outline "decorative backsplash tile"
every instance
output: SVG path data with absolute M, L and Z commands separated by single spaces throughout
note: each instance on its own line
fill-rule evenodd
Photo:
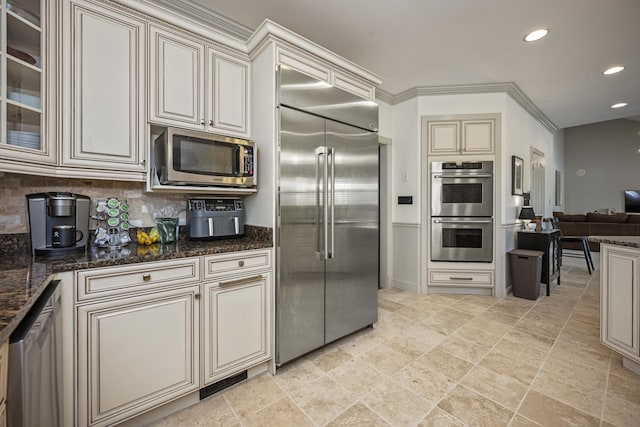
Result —
M 135 221 L 140 220 L 143 227 L 155 226 L 154 213 L 166 207 L 178 213 L 182 224 L 185 218 L 187 194 L 160 194 L 144 192 L 145 183 L 101 180 L 88 180 L 46 177 L 6 173 L 0 173 L 0 234 L 28 233 L 28 220 L 26 194 L 49 192 L 70 192 L 84 195 L 90 197 L 92 202 L 92 214 L 95 214 L 95 200 L 112 197 L 128 201 L 130 208 L 130 218 Z M 93 229 L 96 225 L 94 220 L 90 220 L 89 228 Z

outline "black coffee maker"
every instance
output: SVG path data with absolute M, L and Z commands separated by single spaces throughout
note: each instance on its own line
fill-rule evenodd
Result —
M 49 192 L 25 195 L 27 199 L 32 255 L 54 255 L 68 253 L 85 251 L 89 236 L 88 227 L 90 204 L 90 198 L 83 195 L 64 192 Z

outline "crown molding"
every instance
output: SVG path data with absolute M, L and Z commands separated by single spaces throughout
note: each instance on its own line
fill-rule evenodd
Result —
M 537 120 L 547 129 L 553 133 L 558 132 L 558 127 L 539 109 L 535 105 L 515 83 L 511 82 L 503 83 L 472 84 L 462 85 L 414 87 L 394 95 L 381 89 L 376 89 L 376 98 L 393 105 L 421 96 L 447 95 L 464 94 L 499 93 L 506 93 L 517 103 Z
M 154 5 L 163 7 L 198 23 L 213 27 L 222 32 L 246 42 L 253 32 L 253 29 L 245 26 L 225 16 L 205 7 L 199 5 L 187 0 L 152 0 Z
M 247 48 L 250 56 L 253 57 L 254 53 L 262 47 L 265 41 L 271 38 L 285 42 L 316 56 L 317 57 L 334 64 L 370 82 L 375 86 L 379 85 L 382 81 L 381 77 L 369 71 L 349 60 L 298 34 L 269 19 L 265 19 L 247 41 Z

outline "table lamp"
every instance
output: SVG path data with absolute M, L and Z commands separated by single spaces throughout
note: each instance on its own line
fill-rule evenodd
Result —
M 527 229 L 528 225 L 531 220 L 535 219 L 535 214 L 533 208 L 530 206 L 523 206 L 519 214 L 518 219 L 525 220 L 525 227 L 523 228 Z

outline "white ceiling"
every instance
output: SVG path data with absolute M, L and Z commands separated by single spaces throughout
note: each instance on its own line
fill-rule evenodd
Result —
M 268 18 L 380 75 L 384 80 L 380 88 L 393 95 L 417 87 L 514 82 L 549 119 L 559 128 L 640 115 L 640 0 L 323 0 L 193 0 L 196 4 L 219 13 L 248 28 L 255 30 L 264 19 Z M 551 31 L 546 38 L 534 43 L 523 43 L 524 34 L 541 26 Z M 626 70 L 614 76 L 602 76 L 603 69 L 618 64 L 626 66 Z M 614 110 L 609 106 L 618 102 L 628 102 L 627 108 Z

